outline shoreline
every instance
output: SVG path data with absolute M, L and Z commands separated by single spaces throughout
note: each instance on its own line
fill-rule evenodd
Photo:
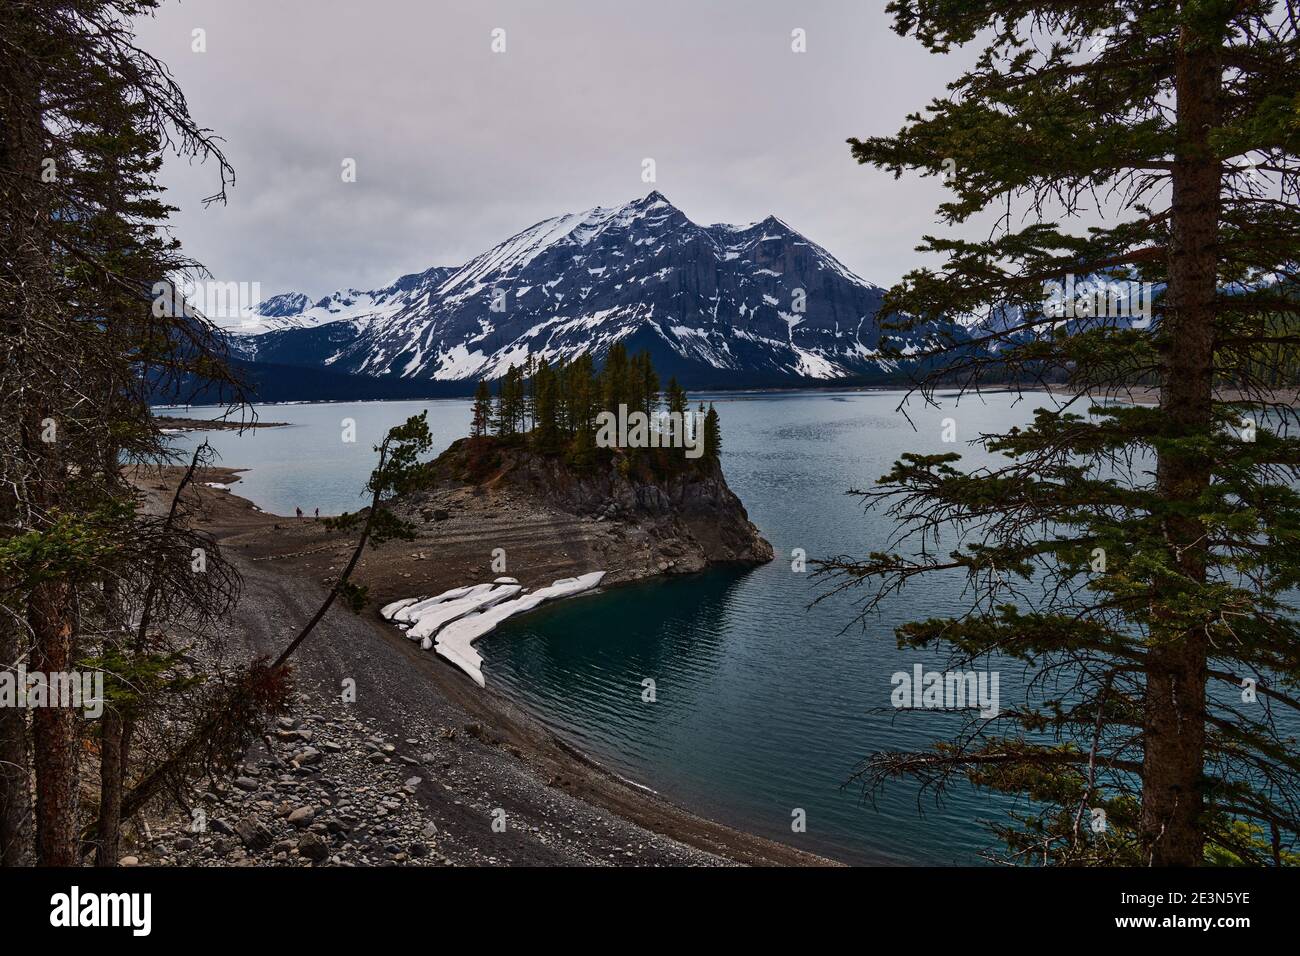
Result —
M 785 395 L 850 393 L 917 392 L 917 387 L 906 383 L 861 385 L 828 383 L 824 385 L 808 385 L 690 389 L 687 394 L 705 396 L 718 395 L 737 400 Z M 251 403 L 255 407 L 288 407 L 302 405 L 469 402 L 473 397 L 468 393 L 463 396 L 440 396 L 423 399 L 308 399 Z M 157 419 L 170 428 L 195 431 L 212 429 L 237 430 L 244 428 L 285 427 L 292 423 L 280 422 L 255 422 L 243 424 L 219 420 L 189 419 L 184 417 L 159 415 Z M 1027 383 L 1023 385 L 996 385 L 968 390 L 970 394 L 1019 394 L 1044 393 L 1059 396 L 1084 397 L 1078 389 L 1059 383 Z M 1159 390 L 1151 386 L 1116 386 L 1097 391 L 1093 398 L 1149 405 L 1158 404 Z M 1271 392 L 1269 400 L 1277 404 L 1300 407 L 1300 387 L 1278 387 Z M 1222 402 L 1240 402 L 1250 399 L 1237 389 L 1217 389 L 1214 400 Z M 180 408 L 225 408 L 220 405 L 151 405 L 155 411 Z M 959 385 L 935 385 L 935 392 L 955 391 Z
M 975 394 L 1026 394 L 1038 392 L 1071 399 L 1088 398 L 1093 401 L 1104 401 L 1153 406 L 1159 404 L 1160 398 L 1159 388 L 1151 386 L 1115 386 L 1099 389 L 1088 395 L 1076 388 L 1061 384 L 1050 383 L 1038 385 L 1019 387 L 1013 385 L 971 390 Z M 1235 389 L 1216 389 L 1213 397 L 1216 402 L 1232 404 L 1238 403 L 1255 404 L 1265 401 L 1272 404 L 1293 407 L 1300 406 L 1300 388 L 1278 387 L 1261 395 L 1252 396 Z
M 202 419 L 179 416 L 154 415 L 154 421 L 165 431 L 174 432 L 222 430 L 239 432 L 262 428 L 288 427 L 290 423 L 284 422 L 236 421 L 225 419 Z
M 480 574 L 478 554 L 457 553 L 457 543 L 443 541 L 436 561 L 421 553 L 398 555 L 410 545 L 396 541 L 370 558 L 385 571 L 381 579 L 365 561 L 358 569 L 360 582 L 371 585 L 371 604 L 356 620 L 391 653 L 403 658 L 403 682 L 416 697 L 437 696 L 429 705 L 449 706 L 468 719 L 467 732 L 484 738 L 521 764 L 542 801 L 548 791 L 559 790 L 589 807 L 669 841 L 735 863 L 750 865 L 839 866 L 840 862 L 709 820 L 674 803 L 647 784 L 627 779 L 590 756 L 501 691 L 489 686 L 482 690 L 449 663 L 421 649 L 377 614 L 379 606 L 440 581 L 448 588 L 472 579 L 465 572 Z M 324 531 L 323 522 L 268 514 L 231 490 L 244 468 L 210 467 L 197 477 L 194 490 L 202 502 L 200 527 L 214 535 L 237 564 L 285 583 L 319 581 L 352 544 L 352 537 Z M 137 483 L 154 494 L 173 490 L 179 471 L 170 468 L 137 476 Z M 558 576 L 553 558 L 549 566 L 517 575 L 532 586 Z M 312 654 L 315 634 L 299 653 Z M 336 607 L 327 619 L 351 613 Z M 426 584 L 412 580 L 418 574 Z

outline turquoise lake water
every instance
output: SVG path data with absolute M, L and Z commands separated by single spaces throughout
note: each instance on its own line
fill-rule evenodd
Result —
M 547 724 L 623 775 L 713 819 L 846 861 L 930 864 L 979 862 L 978 851 L 994 842 L 981 821 L 1002 819 L 1012 800 L 961 788 L 937 806 L 906 783 L 893 784 L 872 806 L 849 780 L 858 759 L 875 750 L 921 748 L 955 730 L 961 718 L 936 711 L 901 712 L 890 709 L 891 674 L 919 665 L 943 671 L 945 659 L 896 649 L 892 627 L 907 620 L 946 613 L 960 606 L 962 580 L 933 578 L 900 594 L 864 626 L 856 623 L 852 594 L 808 606 L 828 585 L 792 569 L 791 551 L 802 548 L 810 559 L 839 554 L 862 555 L 885 546 L 894 525 L 844 493 L 871 485 L 901 453 L 961 450 L 972 464 L 985 459 L 963 445 L 971 437 L 1029 421 L 1036 403 L 1052 402 L 1049 396 L 986 395 L 927 409 L 915 400 L 899 413 L 899 392 L 715 395 L 724 438 L 723 467 L 729 482 L 777 553 L 777 561 L 750 571 L 720 571 L 617 588 L 545 607 L 481 640 L 486 680 L 519 700 Z M 388 427 L 427 407 L 438 449 L 468 431 L 469 402 L 453 401 L 281 405 L 260 408 L 262 420 L 290 422 L 292 426 L 244 433 L 207 433 L 227 466 L 249 468 L 237 491 L 268 511 L 291 515 L 295 506 L 329 515 L 363 505 L 359 492 L 375 459 L 372 448 Z M 1027 678 L 1018 664 L 1000 667 L 1000 693 L 1005 707 Z M 346 418 L 356 421 L 357 442 L 341 441 Z M 944 418 L 952 420 L 958 444 L 943 442 Z M 654 681 L 655 701 L 643 702 L 644 681 Z M 177 435 L 181 450 L 193 447 L 194 435 Z M 800 814 L 807 821 L 804 833 L 791 829 Z M 208 408 L 176 413 L 210 417 Z

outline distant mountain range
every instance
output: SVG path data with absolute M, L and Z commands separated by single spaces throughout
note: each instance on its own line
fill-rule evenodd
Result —
M 434 267 L 373 291 L 345 290 L 315 301 L 300 293 L 282 293 L 259 303 L 230 334 L 231 350 L 262 384 L 262 397 L 322 397 L 334 387 L 369 396 L 465 393 L 481 377 L 494 380 L 532 354 L 554 360 L 591 352 L 599 363 L 611 344 L 622 340 L 632 352 L 647 348 L 662 376 L 675 375 L 687 387 L 746 387 L 884 381 L 897 373 L 894 361 L 882 356 L 875 319 L 884 291 L 855 275 L 828 252 L 773 216 L 751 225 L 698 225 L 656 191 L 624 205 L 559 216 L 529 227 L 458 268 Z M 303 395 L 280 395 L 295 379 L 314 382 Z M 912 340 L 893 338 L 908 351 L 926 344 L 915 332 Z

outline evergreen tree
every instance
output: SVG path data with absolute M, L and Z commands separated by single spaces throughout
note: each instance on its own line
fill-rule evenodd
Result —
M 720 429 L 719 416 L 711 402 L 704 418 L 703 427 L 703 450 L 702 459 L 709 462 L 718 462 L 720 458 L 722 439 Z
M 512 404 L 515 410 L 515 433 L 520 434 L 526 434 L 529 428 L 530 412 L 530 405 L 525 377 L 525 370 L 523 366 L 511 368 L 509 375 L 512 397 Z
M 626 348 L 621 342 L 616 342 L 609 348 L 600 377 L 600 405 L 602 409 L 617 414 L 620 405 L 628 405 L 631 374 L 629 360 Z M 628 411 L 634 410 L 636 406 L 634 400 Z
M 534 442 L 539 449 L 550 452 L 557 448 L 560 434 L 559 421 L 558 379 L 547 360 L 543 357 L 538 364 L 532 383 L 534 402 L 535 425 L 533 431 Z
M 0 708 L 0 864 L 76 865 L 92 849 L 98 865 L 117 865 L 122 822 L 165 793 L 175 791 L 197 769 L 227 771 L 246 754 L 252 733 L 285 704 L 287 651 L 274 665 L 229 661 L 218 623 L 238 594 L 238 578 L 210 536 L 196 529 L 191 487 L 212 449 L 200 444 L 162 515 L 148 511 L 124 469 L 173 463 L 177 457 L 149 405 L 154 399 L 188 402 L 198 387 L 210 386 L 240 407 L 245 393 L 224 362 L 223 337 L 202 314 L 185 304 L 172 277 L 200 272 L 165 229 L 169 213 L 156 181 L 163 146 L 218 166 L 221 199 L 233 175 L 214 137 L 192 120 L 184 97 L 166 67 L 136 46 L 131 24 L 159 5 L 151 0 L 0 3 L 0 395 L 0 634 L 0 668 L 10 670 L 21 660 L 31 672 L 101 671 L 105 674 L 104 717 L 91 722 L 75 707 Z M 430 442 L 422 417 L 393 430 L 383 444 L 360 548 L 397 534 L 400 523 L 380 507 L 385 495 L 412 488 L 425 472 L 412 461 Z M 292 645 L 298 645 L 346 586 L 357 553 L 316 615 Z
M 674 375 L 669 380 L 666 392 L 668 413 L 676 413 L 684 418 L 690 408 L 686 392 L 678 383 Z
M 497 434 L 504 438 L 511 438 L 523 434 L 526 429 L 526 413 L 525 392 L 522 371 L 518 366 L 512 364 L 498 383 L 498 391 L 496 411 Z
M 512 418 L 508 406 L 509 401 L 508 394 L 507 379 L 503 377 L 497 381 L 497 390 L 493 418 L 497 437 L 506 438 L 513 434 Z
M 486 437 L 489 433 L 493 416 L 491 391 L 485 379 L 479 379 L 474 396 L 471 427 L 471 436 L 477 438 Z
M 566 394 L 565 403 L 568 409 L 566 416 L 570 423 L 571 435 L 576 437 L 585 433 L 594 441 L 595 416 L 600 407 L 601 397 L 591 355 L 584 353 L 575 358 L 566 368 Z
M 825 563 L 844 585 L 871 584 L 870 611 L 890 592 L 932 574 L 965 574 L 972 603 L 896 629 L 902 646 L 951 648 L 962 662 L 987 655 L 1031 662 L 1042 676 L 1030 698 L 925 753 L 875 753 L 863 768 L 867 787 L 907 775 L 940 792 L 955 778 L 1036 801 L 999 832 L 1013 861 L 1194 866 L 1208 859 L 1280 863 L 1300 832 L 1300 758 L 1273 718 L 1300 708 L 1300 626 L 1296 609 L 1299 441 L 1284 432 L 1295 411 L 1273 406 L 1272 382 L 1251 365 L 1276 344 L 1294 368 L 1296 300 L 1291 292 L 1300 222 L 1297 197 L 1297 21 L 1269 4 L 1120 2 L 1102 5 L 894 0 L 895 29 L 938 54 L 975 42 L 984 47 L 975 64 L 895 136 L 850 141 L 857 160 L 900 174 L 906 169 L 944 175 L 954 195 L 939 211 L 949 225 L 995 210 L 999 227 L 986 241 L 928 237 L 925 245 L 943 264 L 914 271 L 887 294 L 882 314 L 894 328 L 916 328 L 939 317 L 999 320 L 971 326 L 973 343 L 937 342 L 920 388 L 930 397 L 939 383 L 1064 380 L 1085 399 L 1039 410 L 1030 425 L 974 440 L 1002 459 L 996 466 L 963 471 L 959 454 L 907 455 L 866 496 L 926 547 Z M 1065 321 L 1045 302 L 1046 284 L 1070 278 L 1153 283 L 1153 321 L 1149 329 L 1102 318 Z M 1159 386 L 1157 406 L 1105 405 L 1095 401 L 1145 380 Z M 932 546 L 939 532 L 954 536 L 949 554 Z
M 519 384 L 522 404 L 520 431 L 525 433 L 531 430 L 535 425 L 535 418 L 533 382 L 536 374 L 537 363 L 535 355 L 530 352 L 520 372 L 520 380 Z
M 601 410 L 615 412 L 620 404 L 649 416 L 651 427 L 660 406 L 659 379 L 647 350 L 628 360 L 625 350 L 615 344 L 604 369 L 598 375 L 590 352 L 577 356 L 573 361 L 551 364 L 546 358 L 532 359 L 527 367 L 511 366 L 498 382 L 495 408 L 487 384 L 481 380 L 476 390 L 471 435 L 480 436 L 479 421 L 491 422 L 500 438 L 513 439 L 526 436 L 533 448 L 545 454 L 567 452 L 570 462 L 583 469 L 597 462 L 596 419 Z M 687 395 L 674 378 L 667 389 L 668 407 L 703 430 L 707 419 L 703 403 L 697 418 L 690 415 Z M 713 410 L 707 445 L 715 461 L 722 446 L 717 413 Z M 641 453 L 640 449 L 628 449 L 624 461 Z M 525 418 L 524 406 L 531 408 L 531 414 Z M 531 367 L 531 374 L 525 382 L 524 372 Z
M 679 384 L 673 375 L 669 380 L 666 390 L 666 402 L 669 415 L 675 417 L 678 424 L 670 425 L 671 428 L 681 429 L 681 436 L 682 440 L 687 433 L 689 412 L 689 402 L 686 392 Z
M 568 393 L 570 382 L 570 374 L 567 362 L 561 356 L 550 368 L 554 386 L 555 419 L 557 439 L 568 438 L 572 433 L 571 410 L 571 403 Z
M 6 397 L 0 431 L 0 668 L 24 660 L 31 671 L 56 672 L 99 666 L 109 671 L 103 720 L 92 729 L 74 707 L 38 707 L 28 728 L 22 712 L 0 707 L 0 863 L 78 863 L 84 781 L 81 753 L 99 750 L 99 825 L 92 837 L 101 864 L 116 864 L 122 788 L 132 770 L 131 753 L 146 755 L 162 741 L 156 718 L 166 708 L 173 729 L 186 719 L 176 700 L 184 691 L 165 675 L 179 650 L 179 639 L 149 625 L 150 620 L 186 629 L 186 642 L 220 650 L 209 628 L 234 591 L 234 578 L 210 541 L 180 521 L 177 507 L 164 520 L 142 512 L 119 464 L 169 461 L 169 447 L 148 406 L 154 394 L 182 387 L 196 374 L 232 385 L 214 330 L 201 316 L 173 307 L 157 309 L 153 289 L 192 266 L 162 229 L 170 209 L 157 198 L 158 150 L 166 143 L 193 157 L 215 159 L 220 171 L 220 200 L 232 175 L 214 139 L 192 120 L 183 95 L 165 68 L 135 45 L 131 22 L 157 3 L 88 1 L 71 4 L 0 4 L 0 344 L 0 390 Z M 208 549 L 207 575 L 190 574 L 191 551 L 198 545 Z
M 580 428 L 570 443 L 568 451 L 569 463 L 578 470 L 584 470 L 590 468 L 594 462 L 596 449 L 594 431 L 587 428 Z
M 633 363 L 632 376 L 633 380 L 634 408 L 641 411 L 652 419 L 659 406 L 660 383 L 648 350 L 643 350 L 636 355 Z

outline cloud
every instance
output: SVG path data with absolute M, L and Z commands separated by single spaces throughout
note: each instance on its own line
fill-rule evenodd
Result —
M 652 188 L 640 180 L 642 159 L 655 159 L 659 189 L 696 222 L 750 222 L 776 213 L 872 282 L 889 284 L 918 263 L 912 246 L 932 225 L 943 191 L 935 180 L 895 182 L 888 174 L 854 164 L 845 138 L 894 132 L 956 72 L 955 64 L 893 34 L 886 14 L 858 0 L 828 0 L 811 8 L 796 0 L 701 3 L 697 0 L 504 2 L 187 0 L 139 23 L 140 42 L 171 65 L 199 121 L 222 135 L 239 177 L 227 207 L 201 208 L 216 171 L 170 158 L 163 170 L 178 237 L 220 279 L 260 283 L 265 294 L 294 290 L 317 297 L 341 287 L 372 288 L 433 265 L 457 265 L 536 221 L 565 212 L 624 202 Z M 791 52 L 791 30 L 807 32 L 807 53 Z M 191 52 L 191 30 L 206 30 L 207 51 Z M 357 160 L 357 182 L 341 181 L 343 159 Z M 491 30 L 505 29 L 506 52 L 491 52 Z

